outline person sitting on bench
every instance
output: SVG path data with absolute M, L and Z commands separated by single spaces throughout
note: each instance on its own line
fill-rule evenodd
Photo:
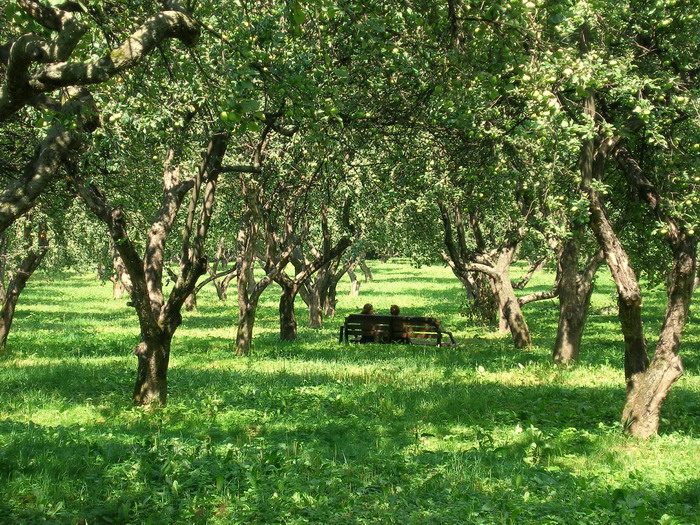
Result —
M 372 343 L 376 342 L 377 338 L 377 329 L 376 325 L 367 320 L 362 323 L 362 334 L 359 343 Z M 372 304 L 366 303 L 360 313 L 363 315 L 374 315 L 374 309 Z
M 403 322 L 397 319 L 391 323 L 391 327 L 390 338 L 391 342 L 394 342 L 402 344 L 410 344 L 410 339 L 407 327 Z M 400 309 L 398 305 L 391 305 L 390 310 L 390 314 L 393 316 L 400 316 Z

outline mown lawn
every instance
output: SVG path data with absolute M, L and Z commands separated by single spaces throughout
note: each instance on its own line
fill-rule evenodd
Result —
M 253 355 L 242 359 L 231 354 L 236 301 L 223 306 L 208 290 L 199 298 L 199 310 L 188 314 L 173 343 L 168 407 L 150 412 L 130 406 L 138 330 L 133 310 L 110 298 L 110 289 L 89 276 L 43 276 L 32 281 L 22 297 L 6 358 L 0 360 L 0 523 L 160 523 L 323 524 L 631 523 L 700 524 L 700 377 L 700 328 L 693 314 L 683 348 L 686 371 L 666 402 L 661 435 L 645 443 L 623 436 L 618 419 L 624 399 L 621 336 L 612 307 L 615 303 L 610 279 L 602 275 L 593 302 L 581 365 L 558 369 L 548 360 L 556 329 L 557 303 L 551 300 L 525 307 L 535 343 L 530 351 L 513 350 L 509 337 L 471 325 L 459 314 L 463 298 L 458 282 L 445 267 L 412 268 L 404 262 L 373 263 L 373 282 L 363 283 L 360 298 L 347 297 L 348 282 L 340 290 L 339 315 L 318 332 L 305 328 L 306 312 L 300 300 L 297 307 L 300 329 L 298 342 L 282 344 L 277 338 L 277 288 L 269 289 L 259 311 Z M 381 313 L 397 303 L 405 314 L 438 316 L 460 342 L 455 349 L 337 344 L 338 329 L 344 315 L 358 310 L 368 301 Z M 665 291 L 659 289 L 646 293 L 646 324 L 651 342 L 660 325 Z M 551 276 L 541 275 L 534 288 L 545 289 Z

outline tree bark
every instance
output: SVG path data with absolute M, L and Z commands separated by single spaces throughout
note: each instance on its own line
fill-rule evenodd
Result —
M 282 292 L 279 305 L 280 323 L 280 340 L 291 341 L 297 339 L 297 323 L 294 308 L 294 304 L 298 289 L 294 286 L 290 286 L 282 285 Z
M 134 66 L 153 51 L 164 39 L 177 38 L 190 47 L 195 44 L 199 36 L 199 27 L 188 15 L 177 11 L 163 11 L 151 17 L 119 47 L 102 57 L 83 62 L 68 60 L 75 47 L 87 29 L 84 25 L 77 23 L 71 12 L 55 9 L 54 16 L 66 19 L 60 26 L 55 23 L 44 27 L 67 34 L 55 41 L 69 43 L 62 49 L 32 34 L 21 37 L 12 47 L 8 61 L 6 80 L 0 88 L 0 121 L 5 120 L 24 106 L 30 103 L 40 95 L 60 88 L 103 83 L 119 73 Z M 34 18 L 42 25 L 47 18 Z M 37 68 L 35 64 L 48 64 Z
M 6 352 L 6 344 L 9 332 L 12 324 L 17 303 L 21 294 L 25 287 L 28 280 L 40 264 L 48 250 L 48 243 L 45 228 L 42 226 L 39 231 L 39 244 L 36 250 L 27 247 L 28 252 L 16 270 L 3 296 L 2 305 L 0 309 L 0 353 Z M 31 242 L 31 233 L 27 230 L 25 233 L 25 240 Z
M 696 238 L 688 237 L 679 242 L 674 254 L 674 262 L 671 277 L 671 283 L 668 295 L 668 303 L 663 324 L 652 361 L 646 370 L 637 372 L 628 378 L 628 393 L 622 416 L 623 424 L 627 432 L 638 437 L 647 438 L 657 433 L 663 404 L 673 384 L 684 373 L 679 351 L 683 330 L 687 321 L 692 295 L 696 264 Z
M 165 405 L 167 400 L 167 373 L 169 364 L 170 350 L 172 336 L 159 330 L 155 330 L 153 334 L 144 334 L 142 329 L 142 341 L 136 348 L 134 352 L 138 359 L 137 374 L 133 397 L 134 405 L 150 405 L 156 402 L 161 405 Z
M 652 360 L 646 370 L 633 371 L 627 379 L 627 397 L 622 416 L 623 425 L 627 432 L 638 437 L 647 438 L 657 433 L 663 404 L 673 384 L 684 372 L 679 352 L 684 328 L 687 321 L 697 268 L 697 237 L 689 234 L 680 226 L 675 218 L 667 214 L 665 207 L 661 205 L 661 198 L 653 184 L 646 178 L 641 168 L 625 148 L 619 148 L 616 152 L 616 157 L 630 185 L 637 190 L 639 196 L 654 212 L 658 221 L 666 225 L 665 239 L 670 247 L 673 255 L 673 264 L 669 279 L 665 317 Z
M 93 131 L 99 124 L 98 113 L 87 90 L 78 87 L 102 82 L 135 65 L 149 54 L 165 39 L 177 38 L 190 47 L 195 44 L 199 35 L 199 27 L 187 14 L 176 11 L 164 11 L 153 16 L 118 48 L 101 58 L 83 62 L 69 60 L 88 28 L 75 13 L 75 2 L 67 2 L 56 8 L 48 7 L 38 2 L 27 0 L 19 0 L 19 5 L 35 22 L 51 32 L 57 32 L 54 37 L 46 40 L 34 33 L 25 34 L 12 44 L 7 59 L 7 63 L 0 87 L 0 121 L 7 120 L 23 107 L 30 105 L 40 108 L 49 108 L 57 113 L 55 122 L 40 145 L 36 157 L 27 165 L 23 174 L 10 182 L 0 194 L 0 234 L 31 208 L 41 193 L 61 175 L 61 169 L 73 151 L 82 147 L 83 133 Z M 62 97 L 68 94 L 69 100 L 63 103 L 46 95 L 62 88 Z M 66 126 L 66 122 L 74 122 L 76 126 Z
M 83 144 L 83 133 L 94 131 L 98 123 L 94 102 L 90 94 L 85 90 L 79 91 L 72 89 L 68 91 L 70 99 L 58 109 L 57 121 L 49 130 L 46 136 L 38 146 L 36 156 L 26 165 L 22 174 L 8 183 L 0 193 L 0 233 L 4 231 L 20 217 L 29 211 L 46 188 L 62 175 L 62 169 L 75 151 Z M 72 130 L 63 125 L 63 120 L 75 120 L 77 126 Z
M 319 279 L 324 280 L 320 277 L 315 279 L 309 278 L 299 289 L 299 293 L 301 296 L 309 311 L 309 316 L 308 327 L 314 329 L 321 329 L 323 325 L 322 296 L 321 289 L 322 284 Z
M 606 137 L 599 136 L 594 139 L 589 139 L 584 142 L 579 163 L 581 175 L 580 191 L 587 196 L 589 203 L 589 225 L 599 246 L 604 252 L 606 261 L 616 286 L 618 297 L 619 318 L 625 342 L 625 362 L 626 380 L 631 379 L 629 374 L 643 370 L 649 364 L 641 315 L 642 296 L 638 280 L 626 252 L 614 230 L 598 193 L 593 185 L 593 180 L 601 180 L 609 157 L 619 145 L 622 138 L 618 136 Z M 585 101 L 584 113 L 594 121 L 598 118 L 595 101 L 595 93 L 591 92 Z M 588 27 L 584 25 L 581 35 L 582 50 L 588 51 Z
M 577 268 L 579 251 L 578 240 L 570 239 L 565 243 L 560 260 L 560 281 L 558 287 L 560 305 L 559 310 L 559 319 L 556 338 L 552 357 L 555 362 L 570 363 L 579 360 L 582 337 L 589 310 L 590 302 L 593 290 L 594 276 L 605 258 L 601 250 L 590 258 L 585 269 L 580 275 Z
M 311 285 L 308 284 L 311 277 L 321 268 L 337 257 L 341 257 L 344 251 L 353 243 L 349 237 L 342 237 L 332 249 L 329 245 L 312 261 L 306 260 L 299 246 L 295 247 L 296 256 L 291 258 L 297 272 L 293 280 L 282 271 L 275 279 L 282 288 L 279 310 L 280 314 L 280 335 L 282 340 L 295 340 L 297 335 L 297 324 L 294 312 L 294 300 L 306 283 L 305 293 L 309 292 L 307 298 L 310 308 L 310 323 L 319 323 L 318 327 L 322 326 L 322 304 L 320 291 L 325 284 L 325 278 L 322 283 L 317 280 L 311 281 Z M 317 289 L 312 294 L 311 289 Z M 317 315 L 320 319 L 312 317 Z
M 360 295 L 360 290 L 361 282 L 357 278 L 357 276 L 353 270 L 349 270 L 348 273 L 351 283 L 349 295 L 352 297 L 356 297 Z
M 527 272 L 517 283 L 514 283 L 513 287 L 518 290 L 521 290 L 525 288 L 535 273 L 543 269 L 547 261 L 547 257 L 541 257 L 541 258 L 531 263 Z
M 596 191 L 591 186 L 588 190 L 589 194 L 590 226 L 599 245 L 605 254 L 607 264 L 616 286 L 618 297 L 619 318 L 625 342 L 625 370 L 627 381 L 635 373 L 643 371 L 649 362 L 641 315 L 642 298 L 640 286 L 627 254 L 619 239 L 614 231 Z M 596 163 L 600 165 L 595 169 L 595 173 L 602 174 L 603 166 L 608 153 L 602 150 L 603 144 L 596 154 Z
M 359 261 L 359 265 L 364 276 L 365 282 L 372 282 L 373 280 L 373 275 L 371 269 L 366 263 L 363 256 Z
M 270 259 L 265 262 L 264 267 L 266 275 L 256 282 L 254 273 L 255 253 L 256 240 L 260 232 L 258 225 L 258 220 L 268 221 L 265 228 L 268 252 L 274 251 L 278 246 L 276 235 L 272 233 L 268 217 L 262 217 L 259 203 L 260 194 L 252 195 L 246 187 L 243 195 L 249 199 L 252 208 L 243 216 L 237 237 L 236 265 L 237 271 L 237 296 L 239 316 L 236 343 L 236 354 L 240 356 L 248 355 L 251 350 L 253 335 L 253 329 L 259 300 L 263 292 L 286 265 L 291 251 L 291 247 L 278 253 L 280 259 L 275 262 Z
M 310 295 L 309 312 L 309 322 L 308 326 L 313 329 L 321 329 L 323 326 L 323 312 L 320 297 L 316 290 Z
M 330 280 L 330 283 L 327 291 L 325 295 L 323 307 L 325 317 L 335 317 L 336 310 L 336 306 L 338 302 L 337 297 L 337 286 L 341 278 L 347 272 L 350 265 L 350 261 L 343 266 L 342 270 L 337 272 Z
M 520 349 L 531 346 L 530 333 L 510 279 L 509 269 L 516 255 L 522 233 L 519 228 L 508 233 L 501 245 L 487 253 L 482 232 L 474 213 L 470 212 L 470 223 L 479 252 L 468 249 L 464 224 L 459 207 L 455 205 L 452 214 L 443 202 L 438 202 L 444 229 L 444 241 L 448 253 L 443 253 L 443 258 L 462 282 L 471 284 L 473 279 L 469 273 L 476 272 L 484 275 L 489 281 L 497 301 L 500 314 L 500 327 L 502 331 L 510 330 L 516 348 Z
M 93 184 L 84 181 L 76 188 L 90 210 L 105 223 L 132 281 L 132 302 L 139 320 L 141 339 L 134 352 L 138 359 L 137 372 L 133 400 L 136 405 L 165 404 L 167 396 L 167 375 L 172 337 L 182 321 L 181 310 L 187 298 L 194 290 L 199 277 L 206 271 L 206 258 L 202 255 L 210 223 L 219 171 L 230 137 L 229 132 L 213 132 L 200 164 L 193 178 L 181 181 L 179 165 L 175 162 L 183 151 L 171 147 L 167 153 L 163 178 L 163 192 L 160 209 L 151 224 L 144 256 L 140 257 L 126 230 L 126 219 L 122 211 L 111 207 L 100 190 Z M 182 250 L 179 273 L 166 301 L 163 292 L 164 251 L 165 245 L 185 195 L 193 190 L 182 233 Z
M 499 305 L 500 311 L 511 333 L 515 347 L 519 349 L 527 348 L 531 346 L 531 339 L 528 327 L 511 283 L 507 271 L 505 275 L 501 275 L 493 279 L 495 290 Z
M 254 274 L 255 248 L 256 235 L 258 231 L 257 225 L 252 219 L 250 214 L 245 214 L 242 220 L 237 239 L 237 250 L 236 267 L 238 268 L 237 281 L 238 322 L 236 341 L 236 354 L 240 356 L 248 355 L 251 349 L 253 334 L 253 330 L 259 295 L 264 288 L 260 288 L 260 292 L 255 293 Z
M 197 306 L 197 296 L 195 292 L 194 291 L 188 295 L 184 303 L 184 308 L 185 306 L 186 311 L 192 311 L 196 310 Z
M 244 305 L 239 304 L 239 314 L 236 341 L 236 355 L 241 356 L 245 356 L 250 354 L 253 338 L 253 332 L 257 307 L 257 303 L 250 302 Z
M 120 299 L 126 294 L 130 295 L 132 290 L 132 285 L 131 280 L 122 260 L 111 239 L 109 248 L 112 258 L 113 271 L 110 279 L 113 284 L 113 299 Z

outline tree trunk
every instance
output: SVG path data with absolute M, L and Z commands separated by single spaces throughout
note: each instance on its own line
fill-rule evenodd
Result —
M 293 287 L 282 286 L 282 292 L 279 305 L 280 323 L 280 339 L 289 341 L 296 340 L 297 336 L 297 323 L 294 310 L 294 303 L 298 290 Z
M 196 310 L 197 306 L 197 298 L 196 293 L 192 292 L 194 293 L 189 294 L 186 299 L 184 303 L 184 308 L 185 306 L 186 311 L 192 311 Z
M 355 297 L 359 296 L 360 292 L 360 288 L 361 282 L 357 278 L 357 276 L 353 270 L 349 270 L 348 273 L 351 283 L 350 291 L 349 294 L 351 297 Z
M 242 307 L 239 304 L 239 317 L 236 341 L 236 355 L 241 356 L 249 356 L 253 338 L 253 331 L 257 306 L 257 304 L 250 303 Z
M 552 357 L 555 362 L 566 363 L 578 361 L 583 332 L 587 318 L 593 289 L 594 276 L 605 258 L 600 251 L 590 259 L 584 272 L 579 275 L 577 264 L 579 250 L 577 240 L 571 239 L 565 243 L 560 259 L 559 269 L 560 277 L 558 287 L 560 306 L 559 320 L 557 328 L 557 334 Z
M 515 289 L 521 290 L 525 288 L 530 281 L 534 274 L 543 269 L 547 261 L 547 257 L 541 257 L 541 258 L 531 263 L 529 268 L 526 274 L 518 282 L 513 285 Z
M 661 409 L 671 387 L 684 372 L 679 352 L 684 327 L 687 321 L 694 284 L 696 260 L 696 240 L 691 237 L 682 240 L 674 251 L 674 260 L 668 296 L 668 303 L 663 324 L 652 362 L 645 371 L 637 373 L 628 379 L 628 393 L 622 417 L 624 427 L 627 432 L 637 437 L 646 438 L 657 433 L 660 419 Z
M 161 332 L 156 335 L 147 336 L 142 332 L 142 341 L 136 348 L 134 352 L 138 359 L 137 375 L 133 397 L 134 405 L 149 405 L 157 401 L 162 407 L 166 404 L 167 394 L 167 375 L 171 341 L 171 336 Z
M 373 280 L 373 275 L 371 270 L 364 260 L 365 259 L 360 259 L 359 264 L 362 271 L 364 275 L 365 281 L 366 282 L 372 282 Z
M 532 345 L 529 330 L 508 275 L 506 274 L 493 279 L 500 310 L 503 318 L 507 321 L 508 326 L 512 335 L 515 347 L 519 349 L 526 348 Z
M 132 283 L 123 261 L 114 245 L 114 242 L 110 239 L 109 248 L 112 259 L 113 272 L 110 279 L 113 283 L 113 299 L 121 299 L 126 294 L 130 295 L 132 291 Z
M 467 300 L 472 302 L 467 307 L 465 312 L 470 322 L 474 322 L 484 326 L 494 326 L 498 319 L 499 324 L 502 317 L 495 294 L 493 285 L 490 278 L 484 274 L 476 272 L 467 272 L 464 276 L 453 269 L 453 273 L 457 276 L 464 286 L 466 291 Z
M 642 299 L 640 286 L 627 254 L 612 227 L 605 211 L 596 193 L 591 190 L 590 203 L 591 216 L 590 225 L 600 247 L 604 250 L 607 264 L 610 270 L 617 289 L 618 297 L 619 318 L 625 342 L 625 368 L 626 380 L 630 380 L 632 374 L 644 371 L 649 363 L 646 341 L 643 332 L 643 324 L 641 316 Z
M 4 353 L 6 350 L 6 343 L 13 320 L 15 309 L 21 290 L 15 289 L 10 285 L 10 292 L 5 297 L 0 314 L 0 353 Z
M 25 230 L 25 239 L 28 243 L 28 252 L 16 270 L 6 290 L 4 290 L 2 304 L 0 311 L 0 353 L 4 353 L 6 349 L 6 343 L 13 320 L 16 306 L 20 296 L 28 281 L 43 259 L 48 249 L 48 243 L 45 228 L 40 226 L 39 237 L 39 245 L 37 250 L 31 249 L 31 232 L 28 226 Z
M 504 334 L 508 333 L 510 330 L 509 322 L 503 309 L 503 304 L 499 299 L 499 318 L 498 329 L 499 333 Z
M 628 304 L 618 295 L 618 313 L 625 344 L 624 367 L 626 380 L 630 389 L 630 382 L 632 377 L 637 374 L 646 370 L 649 365 L 649 358 L 647 352 L 647 344 L 643 332 L 643 326 L 641 314 L 641 303 L 635 303 Z
M 112 295 L 113 299 L 120 299 L 126 294 L 126 290 L 124 286 L 120 280 L 116 278 L 112 278 L 113 287 L 113 291 Z
M 217 295 L 220 301 L 225 302 L 227 299 L 227 294 L 228 288 L 231 282 L 236 275 L 235 269 L 231 269 L 231 273 L 227 274 L 224 278 L 219 281 L 215 279 L 214 283 Z
M 329 287 L 325 296 L 325 300 L 323 306 L 324 315 L 327 317 L 335 317 L 335 310 L 337 303 L 337 289 L 338 279 L 333 279 Z
M 323 326 L 323 317 L 321 299 L 317 286 L 311 286 L 309 289 L 308 299 L 309 317 L 309 327 L 315 329 L 321 329 Z

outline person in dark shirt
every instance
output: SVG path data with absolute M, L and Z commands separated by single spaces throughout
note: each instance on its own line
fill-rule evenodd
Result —
M 376 325 L 369 320 L 362 322 L 362 333 L 359 343 L 371 343 L 376 342 L 376 335 L 377 329 Z M 360 314 L 370 316 L 375 314 L 374 309 L 372 304 L 368 303 L 364 305 L 364 306 Z
M 410 344 L 410 339 L 408 331 L 408 328 L 401 320 L 397 319 L 391 323 L 391 332 L 390 336 L 392 342 L 403 344 Z M 400 316 L 400 309 L 398 305 L 391 305 L 390 310 L 390 314 L 393 316 Z

